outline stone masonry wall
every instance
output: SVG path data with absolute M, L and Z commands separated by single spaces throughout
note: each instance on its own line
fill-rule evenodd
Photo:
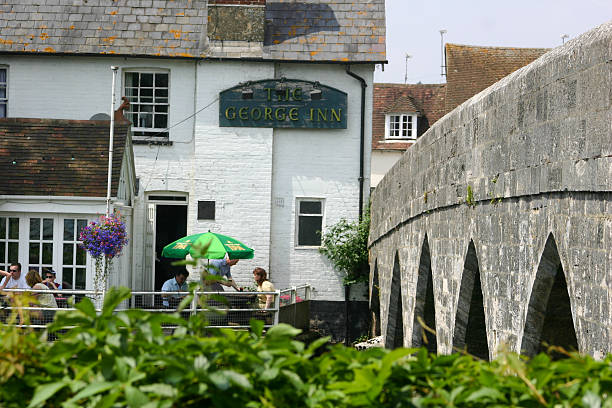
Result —
M 537 284 L 533 295 L 534 282 L 548 282 L 545 273 L 560 264 L 565 275 L 579 351 L 599 357 L 612 351 L 612 131 L 612 22 L 608 22 L 552 51 L 473 97 L 442 118 L 412 146 L 379 184 L 373 195 L 370 240 L 372 276 L 377 267 L 380 283 L 380 309 L 383 335 L 387 335 L 388 317 L 395 314 L 394 306 L 402 304 L 404 346 L 411 346 L 415 300 L 423 245 L 426 239 L 433 284 L 438 353 L 451 353 L 463 272 L 476 267 L 465 264 L 469 245 L 473 242 L 482 288 L 488 347 L 492 356 L 503 345 L 520 352 L 526 324 L 541 327 L 543 317 L 529 317 L 530 304 L 547 297 L 552 284 Z M 390 298 L 395 256 L 399 258 L 402 302 Z

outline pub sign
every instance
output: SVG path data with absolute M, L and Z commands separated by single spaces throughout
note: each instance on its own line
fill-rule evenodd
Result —
M 347 129 L 347 93 L 315 82 L 282 78 L 256 81 L 243 83 L 223 91 L 220 94 L 219 126 L 226 127 L 301 128 L 336 129 Z

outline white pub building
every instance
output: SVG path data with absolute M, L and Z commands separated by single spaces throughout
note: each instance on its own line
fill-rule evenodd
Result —
M 76 272 L 77 254 L 65 254 L 66 241 L 76 246 L 76 235 L 65 235 L 64 226 L 94 219 L 104 212 L 105 189 L 86 189 L 74 181 L 83 167 L 64 165 L 76 174 L 62 177 L 62 188 L 50 188 L 48 178 L 63 161 L 80 157 L 45 157 L 44 152 L 87 138 L 87 129 L 76 132 L 66 130 L 83 121 L 110 119 L 112 66 L 117 67 L 115 110 L 125 96 L 130 104 L 123 114 L 132 124 L 116 171 L 118 187 L 113 189 L 113 207 L 121 210 L 130 231 L 130 245 L 113 272 L 111 284 L 128 286 L 135 290 L 158 290 L 171 273 L 170 261 L 160 257 L 163 246 L 180 237 L 210 230 L 237 238 L 255 250 L 255 259 L 241 261 L 231 270 L 238 285 L 253 285 L 251 271 L 258 266 L 265 268 L 277 289 L 309 283 L 314 287 L 315 300 L 326 304 L 328 311 L 344 300 L 342 276 L 318 250 L 321 230 L 343 218 L 356 220 L 368 202 L 369 189 L 373 76 L 375 65 L 386 62 L 384 0 L 45 0 L 4 0 L 0 6 L 0 116 L 17 126 L 26 122 L 20 135 L 43 151 L 23 164 L 11 141 L 0 148 L 2 177 L 10 174 L 11 182 L 0 183 L 0 263 L 2 269 L 15 260 L 27 267 L 50 267 L 58 272 L 58 280 L 65 280 L 64 271 L 72 270 L 71 283 L 88 289 L 93 287 L 93 262 L 87 258 Z M 29 137 L 37 131 L 31 119 L 39 119 L 50 131 L 45 139 Z M 48 163 L 54 159 L 56 165 L 32 177 L 35 161 Z M 35 223 L 47 225 L 49 230 L 34 237 Z M 0 127 L 0 137 L 10 141 L 6 127 Z M 108 148 L 98 141 L 101 151 Z

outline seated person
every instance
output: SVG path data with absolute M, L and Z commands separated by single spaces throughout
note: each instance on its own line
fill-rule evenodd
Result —
M 175 271 L 175 276 L 165 282 L 162 287 L 162 292 L 171 292 L 188 291 L 188 285 L 186 281 L 190 273 L 185 269 L 181 270 Z M 163 306 L 168 308 L 171 307 L 177 307 L 180 302 L 186 295 L 175 294 L 170 295 L 163 295 Z
M 30 287 L 26 282 L 24 274 L 21 273 L 21 263 L 12 263 L 9 268 L 9 272 L 0 270 L 0 275 L 5 276 L 0 284 L 0 290 L 7 289 L 29 289 Z
M 30 270 L 25 277 L 27 283 L 32 289 L 39 290 L 50 290 L 43 282 L 37 270 Z M 52 294 L 36 293 L 32 295 L 37 298 L 39 305 L 43 308 L 48 308 L 57 309 L 58 307 L 55 298 Z M 32 311 L 33 323 L 38 324 L 50 323 L 53 319 L 56 310 L 43 310 L 41 315 L 40 311 Z
M 60 290 L 62 287 L 61 283 L 56 283 L 55 281 L 56 277 L 56 273 L 53 269 L 49 268 L 45 268 L 47 269 L 43 269 L 43 273 L 44 279 L 42 282 L 43 283 L 51 290 Z
M 217 276 L 225 279 L 214 281 L 205 281 L 204 286 L 206 291 L 224 291 L 222 286 L 233 287 L 236 291 L 240 291 L 239 287 L 235 283 L 231 275 L 230 268 L 238 263 L 238 259 L 229 259 L 227 253 L 223 259 L 213 259 L 209 260 L 209 265 L 207 269 L 209 275 Z
M 271 292 L 276 290 L 274 286 L 267 278 L 267 272 L 262 268 L 258 267 L 253 270 L 254 279 L 257 285 L 257 292 Z M 263 294 L 258 296 L 258 307 L 261 309 L 269 309 L 274 303 L 274 295 L 270 294 Z

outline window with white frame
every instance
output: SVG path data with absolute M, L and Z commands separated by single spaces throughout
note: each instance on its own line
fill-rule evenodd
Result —
M 298 199 L 296 203 L 297 214 L 296 227 L 296 238 L 297 246 L 316 247 L 321 245 L 321 234 L 323 221 L 324 207 L 324 199 L 305 199 Z
M 130 103 L 129 111 L 127 111 L 128 117 L 132 124 L 132 132 L 135 137 L 143 137 L 168 138 L 169 93 L 169 71 L 142 71 L 128 71 L 124 72 L 124 94 L 128 99 Z
M 87 219 L 80 219 L 64 218 L 62 227 L 63 231 L 62 258 L 62 282 L 66 282 L 74 289 L 86 289 L 86 258 L 87 260 L 86 251 L 78 245 L 82 243 L 79 239 L 80 232 L 87 224 Z
M 394 113 L 386 115 L 385 138 L 388 139 L 409 139 L 413 140 L 417 138 L 417 115 L 412 113 Z
M 28 267 L 27 270 L 33 269 L 42 273 L 42 268 L 53 268 L 53 252 L 54 230 L 54 222 L 53 218 L 30 218 L 29 223 Z
M 0 217 L 0 269 L 7 271 L 11 263 L 18 262 L 19 256 L 19 218 L 15 217 Z
M 0 118 L 8 117 L 8 68 L 0 66 Z

